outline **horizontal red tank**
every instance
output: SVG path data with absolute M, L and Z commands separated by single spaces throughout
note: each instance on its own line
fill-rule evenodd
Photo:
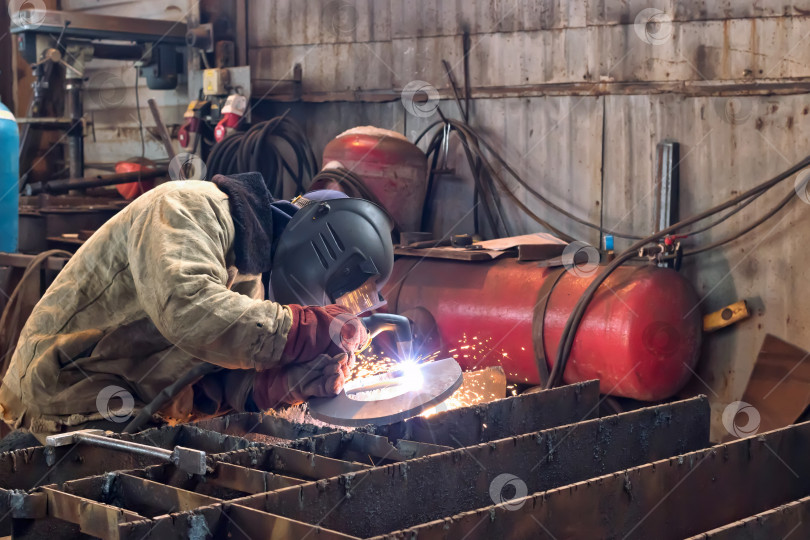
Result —
M 466 262 L 405 257 L 396 260 L 394 272 L 383 292 L 392 312 L 401 313 L 422 307 L 434 316 L 447 353 L 454 355 L 465 370 L 502 365 L 510 382 L 537 385 L 541 381 L 534 352 L 542 331 L 542 345 L 550 372 L 565 324 L 578 299 L 597 273 L 583 277 L 562 269 L 545 269 L 509 258 L 488 262 Z M 687 382 L 699 356 L 702 329 L 697 296 L 690 284 L 674 270 L 648 266 L 621 266 L 601 285 L 587 309 L 579 327 L 563 378 L 567 384 L 599 378 L 601 393 L 652 401 L 671 397 Z
M 351 129 L 341 134 L 326 145 L 323 155 L 323 162 L 325 169 L 332 162 L 337 162 L 343 167 L 351 170 L 378 199 L 394 220 L 400 231 L 421 231 L 421 217 L 427 186 L 427 159 L 424 153 L 400 133 L 370 126 L 363 126 Z M 336 188 L 336 185 L 313 185 L 312 189 Z

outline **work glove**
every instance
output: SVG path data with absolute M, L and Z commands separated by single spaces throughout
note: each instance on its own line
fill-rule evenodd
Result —
M 332 397 L 339 393 L 349 375 L 350 357 L 346 352 L 332 356 L 322 353 L 309 362 L 294 363 L 284 367 L 258 372 L 254 380 L 253 393 L 254 402 L 260 410 L 266 410 L 285 405 L 296 405 L 304 402 L 313 397 Z
M 292 313 L 292 324 L 281 359 L 282 364 L 288 364 L 292 362 L 308 362 L 323 353 L 332 356 L 346 352 L 353 358 L 354 353 L 364 348 L 369 339 L 368 332 L 360 320 L 343 307 L 336 305 L 328 305 L 324 307 L 304 306 L 293 304 L 288 306 Z

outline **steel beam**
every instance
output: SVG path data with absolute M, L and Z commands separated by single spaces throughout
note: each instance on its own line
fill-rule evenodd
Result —
M 543 539 L 564 538 L 632 538 L 680 539 L 705 532 L 807 496 L 810 491 L 810 459 L 810 422 L 662 460 L 528 496 L 517 509 L 501 504 L 463 513 L 386 535 L 388 539 L 418 538 L 424 540 L 467 538 L 474 539 L 531 537 Z
M 149 520 L 123 523 L 117 528 L 120 540 L 165 540 L 171 538 L 225 538 L 233 540 L 287 540 L 292 539 L 323 540 L 357 540 L 355 537 L 317 527 L 270 513 L 262 512 L 238 505 L 226 503 L 222 505 L 206 507 L 190 513 L 179 514 L 153 521 Z
M 85 12 L 29 9 L 30 10 L 20 10 L 21 16 L 16 19 L 23 22 L 12 24 L 11 33 L 16 34 L 24 32 L 46 33 L 61 35 L 65 38 L 105 39 L 144 42 L 157 42 L 181 46 L 185 46 L 186 23 L 175 21 L 134 18 L 94 14 Z
M 429 417 L 416 417 L 387 426 L 372 428 L 370 432 L 386 436 L 392 440 L 403 439 L 458 448 L 497 439 L 591 419 L 597 416 L 599 401 L 599 381 L 589 381 L 540 392 L 516 396 L 485 404 L 445 411 Z
M 155 457 L 119 452 L 114 452 L 98 447 L 74 445 L 54 448 L 36 447 L 0 454 L 0 513 L 0 535 L 7 535 L 11 533 L 12 507 L 20 505 L 19 498 L 27 499 L 25 493 L 39 486 L 54 484 L 60 485 L 66 481 L 100 474 L 113 470 L 132 469 L 160 463 L 160 459 Z
M 785 504 L 778 507 L 692 537 L 687 540 L 769 540 L 779 538 L 786 540 L 791 539 L 810 538 L 810 496 Z
M 290 447 L 300 450 L 344 461 L 352 461 L 374 466 L 411 459 L 450 450 L 452 447 L 401 440 L 394 446 L 387 438 L 356 431 L 347 433 L 343 432 L 329 433 L 294 442 Z
M 276 447 L 255 447 L 218 456 L 219 461 L 262 471 L 277 473 L 303 480 L 318 480 L 369 469 L 368 465 L 343 461 L 288 448 Z
M 305 438 L 320 434 L 338 431 L 332 427 L 323 427 L 290 421 L 277 416 L 255 413 L 237 413 L 230 415 L 199 421 L 189 425 L 210 431 L 232 436 L 243 437 L 250 434 L 255 434 L 267 437 L 278 439 L 280 444 L 287 440 L 293 440 Z
M 173 449 L 178 446 L 189 448 L 205 452 L 210 455 L 246 448 L 253 443 L 243 438 L 229 436 L 187 425 L 179 425 L 177 426 L 166 426 L 148 429 L 136 434 L 118 434 L 111 437 L 166 449 Z
M 546 490 L 703 447 L 709 443 L 709 407 L 705 396 L 688 400 L 508 438 L 346 475 L 320 482 L 304 484 L 275 492 L 238 499 L 234 503 L 269 512 L 316 526 L 363 538 L 421 524 L 491 504 L 493 499 Z M 592 506 L 572 506 L 576 514 L 590 514 Z M 481 538 L 522 537 L 522 535 L 483 535 Z M 503 494 L 508 484 L 516 491 L 512 494 Z M 461 538 L 465 534 L 454 534 L 446 538 Z
M 266 492 L 304 483 L 305 480 L 293 478 L 285 475 L 273 473 L 226 463 L 218 462 L 213 464 L 211 472 L 204 476 L 190 475 L 170 465 L 162 465 L 150 467 L 144 470 L 136 471 L 126 471 L 130 474 L 173 487 L 225 500 L 240 498 L 246 495 Z

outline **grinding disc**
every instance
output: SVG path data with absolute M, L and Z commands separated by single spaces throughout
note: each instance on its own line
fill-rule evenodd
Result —
M 414 385 L 406 372 L 396 370 L 385 374 L 361 378 L 347 384 L 338 396 L 331 398 L 314 398 L 309 401 L 309 412 L 314 418 L 331 424 L 356 427 L 370 424 L 381 425 L 393 423 L 416 415 L 440 403 L 452 395 L 463 382 L 462 370 L 454 359 L 446 358 L 417 366 L 422 378 L 421 384 L 416 388 L 408 388 Z M 364 393 L 373 395 L 375 391 L 392 391 L 401 393 L 385 399 L 363 401 L 348 396 L 353 395 L 357 397 Z

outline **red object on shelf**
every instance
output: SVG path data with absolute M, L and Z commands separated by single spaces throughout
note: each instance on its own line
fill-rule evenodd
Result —
M 191 134 L 199 131 L 201 124 L 201 119 L 194 117 L 187 117 L 178 131 L 178 140 L 181 147 L 186 150 L 190 150 L 192 145 L 192 138 Z
M 116 188 L 123 198 L 127 200 L 133 200 L 145 192 L 151 189 L 155 186 L 154 179 L 146 179 L 139 182 L 134 182 L 122 184 L 118 184 Z M 115 173 L 123 173 L 152 170 L 156 167 L 153 162 L 149 160 L 144 160 L 140 162 L 140 158 L 133 158 L 127 161 L 122 161 L 115 164 Z
M 447 348 L 465 370 L 501 365 L 511 383 L 537 384 L 541 382 L 535 355 L 535 335 L 542 321 L 542 346 L 550 372 L 563 329 L 578 299 L 596 274 L 581 277 L 564 270 L 548 293 L 543 287 L 545 282 L 558 277 L 557 269 L 545 269 L 509 258 L 486 262 L 465 262 L 407 257 L 396 260 L 394 271 L 383 293 L 392 312 L 401 313 L 421 306 L 432 314 Z M 668 398 L 681 389 L 691 375 L 699 356 L 702 328 L 697 296 L 690 284 L 675 271 L 654 266 L 621 266 L 601 285 L 587 309 L 579 327 L 563 378 L 566 384 L 599 378 L 601 393 L 652 401 Z M 548 302 L 541 301 L 547 294 Z
M 331 162 L 337 162 L 341 166 L 352 171 L 377 198 L 393 218 L 400 231 L 421 231 L 422 210 L 427 186 L 427 159 L 423 152 L 399 133 L 370 126 L 363 126 L 346 131 L 327 144 L 324 150 L 323 159 L 324 168 L 328 168 Z M 311 189 L 339 189 L 335 182 L 314 183 Z

